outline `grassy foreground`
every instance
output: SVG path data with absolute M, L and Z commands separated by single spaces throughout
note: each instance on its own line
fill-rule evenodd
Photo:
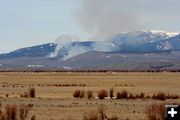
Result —
M 143 93 L 147 96 L 152 96 L 161 92 L 168 94 L 180 95 L 180 74 L 178 73 L 120 73 L 116 72 L 98 73 L 58 73 L 47 72 L 41 73 L 15 73 L 0 73 L 0 102 L 2 103 L 2 107 L 7 104 L 26 105 L 32 105 L 33 107 L 29 110 L 27 115 L 27 119 L 31 119 L 35 115 L 37 120 L 62 120 L 72 119 L 75 120 L 82 120 L 84 114 L 97 110 L 99 106 L 104 105 L 107 116 L 116 116 L 121 119 L 148 119 L 145 113 L 147 106 L 148 106 L 154 103 L 180 103 L 180 99 L 167 99 L 163 100 L 149 99 L 143 98 L 145 99 L 102 99 L 104 100 L 97 99 L 98 94 L 102 89 L 108 92 L 113 88 L 114 96 L 119 92 L 125 90 L 129 93 L 135 95 L 139 93 Z M 94 99 L 82 98 L 73 98 L 73 93 L 77 90 L 90 91 L 93 93 Z M 34 89 L 35 93 L 32 95 L 36 97 L 29 97 L 29 91 Z

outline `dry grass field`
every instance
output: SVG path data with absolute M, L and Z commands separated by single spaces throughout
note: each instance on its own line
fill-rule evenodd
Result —
M 164 103 L 168 104 L 176 103 L 180 103 L 180 99 L 176 99 L 156 100 L 150 98 L 146 98 L 146 96 L 152 96 L 159 92 L 163 92 L 167 94 L 171 94 L 180 95 L 180 73 L 170 73 L 166 72 L 162 73 L 118 73 L 114 72 L 100 73 L 73 73 L 69 72 L 63 73 L 50 73 L 46 72 L 42 73 L 17 73 L 0 73 L 0 101 L 4 107 L 7 104 L 33 104 L 33 107 L 29 111 L 27 116 L 27 120 L 31 119 L 32 116 L 35 115 L 37 120 L 82 120 L 84 113 L 97 110 L 98 107 L 102 105 L 106 108 L 106 112 L 107 116 L 111 116 L 116 115 L 120 120 L 124 120 L 128 119 L 133 120 L 148 120 L 145 113 L 147 106 L 148 106 L 154 103 Z M 114 88 L 114 96 L 116 96 L 116 93 L 125 90 L 129 93 L 135 95 L 140 93 L 144 93 L 146 95 L 141 99 L 114 99 L 106 98 L 103 100 L 99 100 L 97 97 L 98 92 L 102 89 L 107 90 L 109 93 L 110 88 Z M 80 98 L 73 98 L 73 94 L 75 90 L 84 90 L 85 94 L 88 91 L 92 91 L 94 99 Z M 24 92 L 28 93 L 30 88 L 35 88 L 35 98 L 23 97 L 21 96 L 25 94 Z

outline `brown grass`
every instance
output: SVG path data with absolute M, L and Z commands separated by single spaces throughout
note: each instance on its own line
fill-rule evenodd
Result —
M 106 114 L 106 110 L 107 110 L 105 106 L 104 105 L 100 105 L 98 108 L 98 110 L 89 112 L 90 113 L 84 113 L 83 118 L 83 120 L 118 120 L 118 117 L 115 115 L 108 118 L 108 116 Z
M 28 93 L 26 92 L 25 92 L 19 96 L 22 97 L 27 98 L 28 97 Z
M 98 96 L 100 100 L 101 98 L 101 100 L 105 98 L 106 97 L 108 97 L 108 92 L 105 90 L 103 89 L 99 91 Z
M 6 104 L 4 110 L 5 111 L 0 110 L 0 120 L 24 120 L 28 117 L 27 116 L 29 110 L 29 107 L 26 105 L 20 105 L 18 109 L 18 106 L 16 104 L 10 105 L 11 104 Z M 0 107 L 1 109 L 1 105 Z
M 20 105 L 19 110 L 19 114 L 20 120 L 25 120 L 25 119 L 27 116 L 29 109 L 27 105 Z
M 31 120 L 36 120 L 36 116 L 34 114 L 31 118 Z
M 56 87 L 83 87 L 88 85 L 84 84 L 80 83 L 81 84 L 38 84 L 38 86 L 46 86 L 51 87 L 49 86 Z
M 6 120 L 16 120 L 17 110 L 17 106 L 15 105 L 11 105 L 7 104 L 5 107 L 5 112 Z
M 118 120 L 118 118 L 115 114 L 113 117 L 112 115 L 109 119 L 108 117 L 107 120 Z
M 169 72 L 161 73 L 115 73 L 79 73 L 71 72 L 63 73 L 60 72 L 56 73 L 45 72 L 43 73 L 2 73 L 0 76 L 1 92 L 0 96 L 4 96 L 0 100 L 0 101 L 8 103 L 19 103 L 23 102 L 24 104 L 35 103 L 35 109 L 33 109 L 28 116 L 29 119 L 31 119 L 32 113 L 37 114 L 36 119 L 44 119 L 44 115 L 46 115 L 48 119 L 62 119 L 66 118 L 68 113 L 72 113 L 72 116 L 74 120 L 82 119 L 82 111 L 86 111 L 97 106 L 102 103 L 107 105 L 109 109 L 107 114 L 110 118 L 115 112 L 121 119 L 137 119 L 135 118 L 143 119 L 147 119 L 144 111 L 147 105 L 151 102 L 164 102 L 162 101 L 153 100 L 152 96 L 155 91 L 156 95 L 160 90 L 167 94 L 169 90 L 170 98 L 174 94 L 179 94 L 180 89 L 177 84 L 180 84 L 180 73 L 167 73 Z M 116 96 L 116 91 L 121 93 L 122 89 L 128 90 L 128 99 L 131 93 L 135 96 L 144 91 L 146 100 L 110 100 L 102 100 L 95 99 L 90 101 L 87 99 L 81 100 L 77 99 L 73 99 L 72 95 L 76 89 L 81 89 L 85 90 L 87 96 L 87 90 L 92 90 L 96 98 L 99 90 L 103 89 L 107 90 L 108 94 L 111 87 L 115 88 L 114 89 L 114 96 Z M 29 96 L 29 85 L 31 85 L 33 84 L 37 94 L 36 97 L 41 99 L 29 99 L 19 98 L 18 96 L 26 91 Z M 59 87 L 37 86 L 38 85 L 67 84 L 80 84 L 84 83 L 88 86 L 82 87 Z M 122 86 L 118 87 L 113 86 L 117 83 L 122 85 L 126 84 L 129 85 L 126 87 Z M 178 102 L 180 99 L 176 100 L 172 99 L 167 101 L 171 102 Z M 16 87 L 17 85 L 15 84 L 20 84 L 24 86 L 24 88 Z M 9 98 L 5 98 L 5 93 L 9 93 Z M 15 85 L 14 89 L 10 89 L 13 84 Z M 134 85 L 134 87 L 128 86 L 132 84 Z M 168 83 L 171 78 L 171 84 Z M 1 85 L 5 85 L 4 89 Z M 122 114 L 127 112 L 128 114 Z M 149 78 L 145 80 L 144 78 Z M 122 108 L 123 112 L 121 114 Z M 14 94 L 10 93 L 14 92 Z M 146 98 L 148 94 L 148 98 Z
M 83 118 L 83 120 L 99 120 L 98 117 L 98 113 L 94 112 L 96 111 L 92 111 L 88 113 L 84 113 Z
M 103 120 L 107 118 L 107 116 L 105 112 L 106 111 L 106 107 L 104 105 L 100 105 L 98 109 L 98 112 L 101 120 Z
M 153 104 L 149 106 L 146 108 L 146 115 L 148 119 L 149 120 L 164 120 L 165 119 L 164 115 L 165 117 L 165 108 L 163 104 Z

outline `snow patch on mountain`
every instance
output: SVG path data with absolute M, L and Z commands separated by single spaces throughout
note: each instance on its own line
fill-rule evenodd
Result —
M 171 43 L 168 43 L 164 42 L 160 44 L 159 44 L 154 48 L 151 46 L 147 45 L 143 47 L 143 45 L 148 44 L 152 44 L 156 42 L 165 40 L 172 37 L 179 35 L 179 33 L 172 32 L 168 32 L 156 30 L 150 30 L 148 31 L 137 31 L 124 33 L 120 33 L 116 35 L 115 34 L 112 38 L 102 41 L 90 41 L 90 43 L 86 41 L 83 42 L 70 40 L 70 42 L 60 43 L 57 46 L 55 51 L 48 56 L 53 57 L 60 56 L 61 61 L 62 60 L 66 60 L 70 58 L 89 51 L 109 52 L 113 52 L 128 51 L 140 50 L 143 51 L 143 49 L 149 50 L 147 49 L 162 50 L 168 50 L 172 48 L 172 47 Z
M 128 52 L 132 53 L 133 52 L 145 52 L 145 53 L 153 51 L 171 50 L 178 49 L 179 51 L 180 45 L 180 34 L 178 33 L 153 30 L 148 30 L 150 31 L 138 31 L 122 33 L 115 35 L 111 38 L 103 41 L 82 41 L 68 40 L 72 37 L 65 37 L 68 39 L 62 39 L 66 42 L 60 41 L 57 43 L 52 43 L 30 47 L 28 47 L 16 50 L 6 54 L 2 54 L 0 55 L 0 59 L 7 59 L 23 57 L 47 57 L 54 58 L 60 60 L 66 60 L 73 57 L 90 51 L 103 52 L 114 52 L 112 53 L 123 52 L 128 53 Z
M 167 35 L 167 38 L 173 37 L 179 35 L 180 33 L 176 32 L 168 32 L 160 30 L 150 30 L 151 33 L 156 34 Z
M 171 45 L 172 44 L 167 41 L 163 43 L 162 44 L 157 46 L 157 49 L 160 50 L 169 50 L 173 48 L 173 46 Z

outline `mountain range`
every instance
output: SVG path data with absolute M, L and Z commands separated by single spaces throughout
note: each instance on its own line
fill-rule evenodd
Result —
M 180 70 L 180 34 L 176 33 L 161 31 L 136 31 L 134 32 L 120 33 L 113 36 L 112 37 L 102 41 L 81 41 L 65 42 L 65 44 L 51 43 L 35 46 L 23 48 L 4 54 L 0 54 L 0 70 L 34 69 L 47 69 L 70 70 Z

